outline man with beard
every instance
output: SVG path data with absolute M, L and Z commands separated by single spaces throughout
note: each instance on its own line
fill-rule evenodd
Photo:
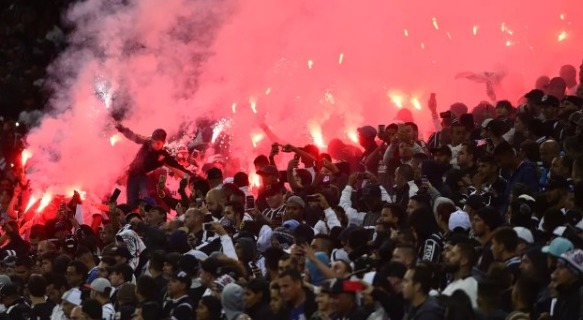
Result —
M 478 257 L 474 247 L 469 240 L 465 240 L 456 244 L 445 257 L 445 271 L 453 276 L 452 280 L 442 292 L 443 295 L 450 296 L 457 290 L 461 290 L 468 295 L 472 303 L 473 308 L 477 308 L 477 296 L 478 284 L 475 278 L 471 276 L 473 266 L 476 264 Z
M 224 206 L 227 201 L 226 195 L 225 195 L 224 191 L 220 189 L 214 188 L 209 191 L 206 195 L 206 206 L 207 210 L 202 209 L 204 214 L 210 213 L 214 219 L 218 220 L 222 218 L 223 214 Z

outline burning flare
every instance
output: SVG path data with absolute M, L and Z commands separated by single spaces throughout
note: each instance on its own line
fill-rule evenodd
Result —
M 250 97 L 249 99 L 249 103 L 252 110 L 254 114 L 257 114 L 257 99 L 254 97 Z
M 22 166 L 25 167 L 28 160 L 32 157 L 33 153 L 29 150 L 28 149 L 24 149 L 22 152 L 21 156 Z
M 42 196 L 39 207 L 38 206 L 37 212 L 39 213 L 46 208 L 52 199 L 52 195 L 49 191 Z
M 117 133 L 110 137 L 110 142 L 111 146 L 115 146 L 122 138 L 121 134 Z

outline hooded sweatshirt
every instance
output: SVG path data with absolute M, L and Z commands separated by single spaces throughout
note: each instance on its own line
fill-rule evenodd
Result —
M 245 290 L 240 286 L 234 283 L 228 283 L 224 288 L 221 295 L 221 301 L 227 320 L 233 320 L 244 319 L 249 318 L 243 312 L 245 309 L 244 296 Z

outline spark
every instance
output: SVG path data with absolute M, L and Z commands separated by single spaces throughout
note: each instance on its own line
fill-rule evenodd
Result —
M 249 103 L 251 108 L 253 112 L 253 113 L 257 114 L 257 99 L 254 97 L 250 97 L 249 99 Z
M 112 100 L 111 85 L 112 84 L 107 81 L 103 79 L 97 79 L 95 83 L 95 90 L 100 98 L 102 99 L 104 103 L 106 108 L 109 109 L 111 106 Z
M 335 102 L 334 96 L 333 95 L 330 89 L 327 89 L 324 94 L 324 102 L 328 103 L 329 104 L 334 104 Z
M 415 108 L 415 109 L 419 110 L 423 109 L 422 108 L 421 104 L 418 98 L 414 97 L 412 97 L 410 101 L 411 103 Z
M 231 124 L 231 120 L 230 119 L 222 118 L 215 124 L 213 128 L 213 132 L 211 140 L 211 143 L 215 143 L 218 138 L 225 128 L 229 128 Z
M 232 111 L 232 113 L 236 113 L 236 109 L 237 105 L 236 103 L 233 103 L 231 107 Z
M 479 27 L 476 25 L 474 25 L 473 28 L 473 35 L 476 36 L 478 32 Z
M 565 15 L 566 14 L 562 13 L 561 12 L 560 17 L 561 20 L 565 20 Z
M 347 134 L 350 140 L 354 143 L 358 143 L 358 136 L 356 132 L 356 130 L 349 130 Z
M 407 29 L 405 29 L 403 30 L 405 37 L 408 37 L 409 35 L 409 33 Z
M 115 133 L 117 134 L 112 135 L 109 140 L 110 140 L 110 144 L 113 146 L 115 146 L 115 144 L 117 144 L 120 140 L 121 142 L 121 135 L 119 133 Z
M 451 36 L 450 32 L 447 32 L 446 34 L 449 39 L 451 40 L 452 38 L 452 34 Z
M 433 25 L 436 30 L 439 30 L 439 28 L 436 17 L 432 17 L 432 21 Z
M 424 42 L 420 42 L 422 43 L 420 45 L 422 49 L 425 49 L 425 45 Z
M 321 127 L 318 125 L 314 123 L 313 122 L 310 126 L 310 133 L 314 143 L 317 147 L 322 148 L 326 148 L 326 147 L 322 133 Z
M 42 210 L 46 208 L 52 199 L 52 194 L 48 192 L 42 196 L 39 207 L 38 206 L 37 212 L 42 212 Z
M 565 30 L 563 30 L 558 36 L 558 41 L 560 42 L 566 39 L 567 38 L 567 34 Z
M 501 32 L 505 32 L 506 30 L 506 26 L 505 22 L 502 22 L 501 25 Z
M 342 64 L 344 55 L 343 53 L 340 53 L 338 61 L 339 64 Z
M 313 60 L 308 60 L 308 68 L 311 69 L 312 69 L 314 63 Z
M 402 95 L 398 93 L 394 92 L 389 92 L 387 95 L 390 99 L 393 104 L 400 109 L 401 108 L 403 107 L 403 100 L 404 100 Z
M 506 46 L 511 46 L 512 44 L 513 43 L 509 40 L 506 41 Z
M 256 148 L 258 143 L 262 140 L 264 139 L 264 135 L 262 133 L 258 133 L 254 135 L 253 135 L 251 140 L 252 140 L 253 147 Z
M 272 88 L 268 87 L 265 92 L 265 95 L 269 95 L 271 93 L 271 89 Z
M 25 167 L 27 162 L 32 156 L 33 155 L 31 151 L 27 149 L 24 149 L 22 152 L 21 156 L 22 166 Z
M 25 213 L 26 212 L 37 202 L 38 198 L 33 195 L 30 199 L 25 209 Z

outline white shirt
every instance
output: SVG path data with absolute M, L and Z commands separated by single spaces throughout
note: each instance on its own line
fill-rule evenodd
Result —
M 448 296 L 452 296 L 453 292 L 459 289 L 460 290 L 467 294 L 471 301 L 473 308 L 477 308 L 477 296 L 478 284 L 475 278 L 471 277 L 467 277 L 465 278 L 456 280 L 452 282 L 443 290 L 442 294 Z
M 115 319 L 115 315 L 116 313 L 112 303 L 107 303 L 102 306 L 102 319 L 105 320 L 111 320 Z

